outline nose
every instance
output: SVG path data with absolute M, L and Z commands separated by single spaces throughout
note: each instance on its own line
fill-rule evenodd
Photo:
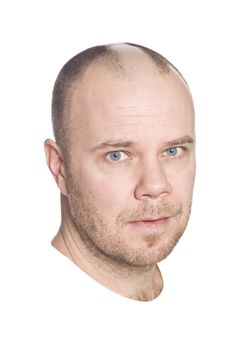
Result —
M 145 200 L 149 198 L 154 198 L 167 196 L 172 190 L 172 187 L 168 180 L 165 172 L 162 166 L 157 160 L 152 160 L 146 164 L 142 166 L 138 173 L 139 173 L 138 180 L 135 189 L 134 194 L 136 199 L 141 200 Z

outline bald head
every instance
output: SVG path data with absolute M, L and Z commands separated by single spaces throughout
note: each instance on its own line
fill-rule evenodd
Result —
M 165 58 L 156 52 L 145 47 L 135 44 L 125 43 L 123 44 L 115 44 L 98 46 L 90 48 L 78 54 L 71 59 L 64 65 L 59 74 L 55 83 L 53 91 L 52 108 L 52 116 L 54 135 L 57 143 L 60 147 L 64 154 L 68 154 L 70 133 L 70 121 L 69 117 L 72 104 L 72 98 L 78 84 L 81 83 L 85 75 L 93 75 L 98 78 L 102 74 L 97 74 L 97 72 L 103 71 L 105 75 L 108 75 L 114 79 L 127 80 L 131 80 L 145 77 L 149 75 L 154 76 L 164 75 L 173 71 L 186 83 L 179 71 Z

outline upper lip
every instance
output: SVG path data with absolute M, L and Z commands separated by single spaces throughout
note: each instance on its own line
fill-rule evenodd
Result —
M 131 221 L 132 222 L 148 221 L 151 222 L 149 221 L 153 222 L 151 221 L 156 221 L 168 218 L 168 216 L 160 216 L 162 217 L 154 218 L 143 218 Z

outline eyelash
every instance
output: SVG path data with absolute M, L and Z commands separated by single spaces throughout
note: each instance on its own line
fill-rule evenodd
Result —
M 167 148 L 163 153 L 164 155 L 167 151 L 172 150 L 181 150 L 180 155 L 171 155 L 173 156 L 168 155 L 165 157 L 174 159 L 177 158 L 182 158 L 184 155 L 186 151 L 186 148 L 181 146 L 175 146 L 173 147 Z M 120 150 L 116 150 L 114 151 L 109 152 L 106 154 L 106 158 L 107 158 L 112 154 L 117 153 L 121 153 L 127 156 L 128 158 L 128 154 L 124 151 Z M 111 158 L 107 160 L 112 163 L 120 163 L 120 159 L 112 161 L 112 159 Z

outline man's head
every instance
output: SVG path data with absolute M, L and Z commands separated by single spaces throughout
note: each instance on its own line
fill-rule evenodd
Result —
M 91 48 L 77 55 L 64 66 L 57 79 L 53 94 L 53 123 L 56 143 L 48 139 L 45 144 L 48 163 L 62 194 L 63 220 L 69 218 L 82 239 L 92 248 L 115 261 L 134 266 L 151 266 L 166 257 L 171 251 L 183 233 L 189 219 L 195 173 L 195 153 L 194 110 L 190 92 L 184 79 L 171 63 L 154 51 L 134 44 L 116 44 Z

